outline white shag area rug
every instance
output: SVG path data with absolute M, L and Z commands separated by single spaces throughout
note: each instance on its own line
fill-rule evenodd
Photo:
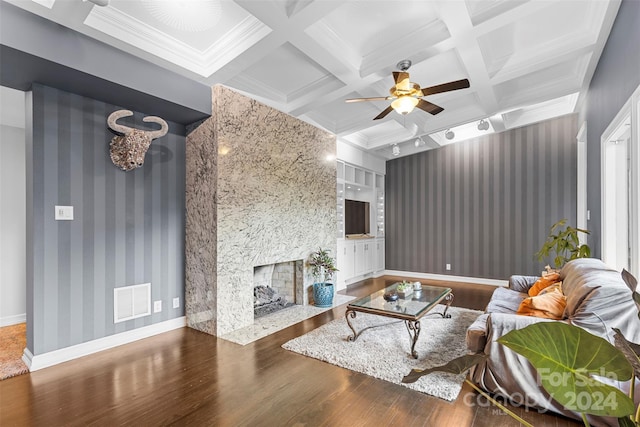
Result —
M 418 360 L 410 356 L 411 342 L 409 334 L 403 321 L 359 312 L 351 322 L 359 333 L 363 328 L 379 325 L 385 325 L 366 330 L 353 342 L 347 341 L 347 337 L 352 334 L 345 319 L 337 319 L 282 345 L 285 349 L 384 380 L 450 401 L 455 400 L 460 392 L 466 374 L 456 375 L 444 373 L 434 373 L 424 376 L 414 383 L 410 384 L 401 383 L 402 378 L 415 368 L 424 369 L 445 364 L 452 359 L 467 354 L 465 340 L 466 330 L 482 312 L 458 307 L 449 307 L 450 318 L 443 319 L 435 313 L 425 315 L 421 320 L 421 332 L 416 345 Z M 444 307 L 439 307 L 434 310 L 442 311 Z

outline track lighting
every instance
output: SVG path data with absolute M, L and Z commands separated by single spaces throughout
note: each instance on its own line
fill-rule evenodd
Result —
M 448 129 L 445 132 L 445 138 L 449 140 L 451 140 L 455 137 L 455 133 L 452 130 Z
M 393 144 L 392 150 L 392 154 L 395 156 L 398 156 L 400 153 L 400 148 L 397 144 Z
M 416 148 L 426 145 L 426 144 L 422 139 L 421 137 L 420 137 L 415 140 L 414 145 Z
M 481 119 L 477 126 L 478 130 L 483 131 L 485 131 L 489 129 L 489 123 L 483 119 Z

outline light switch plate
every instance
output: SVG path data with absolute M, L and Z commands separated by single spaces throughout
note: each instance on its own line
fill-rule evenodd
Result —
M 73 220 L 74 218 L 73 210 L 73 206 L 57 206 L 56 204 L 55 209 L 55 220 Z
M 173 299 L 173 308 L 179 308 L 180 304 L 180 298 L 178 297 L 174 298 Z
M 162 311 L 162 300 L 156 300 L 158 301 L 154 301 L 154 313 L 157 313 Z

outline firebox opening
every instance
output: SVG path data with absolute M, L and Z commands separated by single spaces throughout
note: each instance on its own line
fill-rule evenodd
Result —
M 303 260 L 297 260 L 254 267 L 254 319 L 255 319 L 297 304 L 302 304 Z

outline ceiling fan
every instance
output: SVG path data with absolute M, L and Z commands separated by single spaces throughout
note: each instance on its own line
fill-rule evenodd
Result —
M 381 119 L 394 110 L 401 114 L 408 114 L 416 107 L 433 115 L 443 112 L 443 108 L 421 98 L 426 96 L 470 87 L 469 81 L 465 79 L 455 81 L 425 88 L 421 88 L 418 84 L 410 81 L 408 70 L 412 63 L 410 60 L 402 60 L 396 66 L 402 71 L 394 71 L 393 74 L 395 84 L 389 91 L 391 95 L 384 97 L 354 98 L 345 100 L 349 103 L 352 102 L 393 100 L 390 106 L 377 115 L 373 120 Z

